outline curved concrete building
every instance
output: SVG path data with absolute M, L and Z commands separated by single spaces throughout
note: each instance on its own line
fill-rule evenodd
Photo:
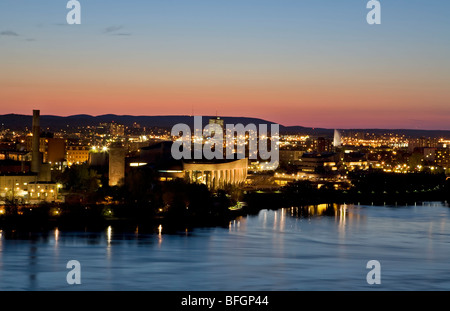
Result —
M 244 158 L 239 160 L 227 161 L 187 162 L 183 162 L 183 169 L 188 180 L 193 183 L 201 183 L 206 184 L 208 188 L 213 190 L 223 188 L 228 184 L 237 185 L 244 183 L 247 177 L 248 159 Z

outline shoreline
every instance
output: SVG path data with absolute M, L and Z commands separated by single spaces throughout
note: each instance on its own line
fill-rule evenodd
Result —
M 234 210 L 222 206 L 194 213 L 185 212 L 167 213 L 156 213 L 150 207 L 146 208 L 123 205 L 108 205 L 102 204 L 80 205 L 55 205 L 47 204 L 39 206 L 9 206 L 9 212 L 0 215 L 0 229 L 34 232 L 51 230 L 55 228 L 66 231 L 101 231 L 113 225 L 116 230 L 130 232 L 138 228 L 140 232 L 158 233 L 158 226 L 165 228 L 165 233 L 172 232 L 188 231 L 195 228 L 208 227 L 228 227 L 230 222 L 238 218 L 257 214 L 263 209 L 274 210 L 282 208 L 315 206 L 319 205 L 348 204 L 374 206 L 408 206 L 420 204 L 424 202 L 441 202 L 446 206 L 449 202 L 442 192 L 419 193 L 414 195 L 376 195 L 358 194 L 325 195 L 314 197 L 305 197 L 278 192 L 251 192 L 243 196 L 247 206 Z

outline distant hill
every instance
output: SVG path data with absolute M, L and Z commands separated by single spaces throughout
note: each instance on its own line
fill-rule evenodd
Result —
M 63 129 L 91 126 L 96 126 L 102 123 L 116 122 L 130 127 L 135 122 L 141 125 L 141 127 L 153 127 L 164 128 L 170 130 L 175 124 L 182 123 L 187 124 L 193 128 L 193 122 L 194 118 L 190 116 L 176 116 L 172 115 L 162 116 L 144 116 L 116 115 L 110 114 L 95 116 L 82 114 L 64 117 L 60 116 L 46 115 L 41 115 L 40 121 L 42 130 L 49 131 L 57 131 Z M 410 137 L 441 137 L 450 138 L 450 131 L 428 130 L 394 129 L 342 129 L 346 132 L 352 131 L 356 132 L 383 133 L 388 132 L 403 135 Z M 0 126 L 15 130 L 31 130 L 32 124 L 32 115 L 8 114 L 5 115 L 0 115 Z M 280 125 L 280 134 L 301 134 L 313 136 L 333 137 L 334 129 L 320 128 L 313 128 L 298 126 L 286 126 Z M 242 124 L 246 125 L 251 123 L 256 125 L 274 123 L 269 121 L 257 118 L 243 117 L 221 117 L 226 124 Z M 210 118 L 216 118 L 213 116 L 203 116 L 203 122 L 205 126 L 208 123 Z
M 97 116 L 92 116 L 83 114 L 64 117 L 49 115 L 41 115 L 40 120 L 40 125 L 43 130 L 56 131 L 63 129 L 98 125 L 102 123 L 116 122 L 123 125 L 131 127 L 135 122 L 141 125 L 141 127 L 153 127 L 164 128 L 170 130 L 175 124 L 182 123 L 187 124 L 193 128 L 194 117 L 188 116 L 142 116 L 120 115 L 114 115 L 110 114 Z M 26 128 L 31 129 L 32 125 L 32 115 L 6 114 L 8 115 L 0 115 L 0 126 L 2 123 L 4 127 L 16 130 L 22 130 Z M 326 129 L 315 129 L 298 126 L 292 127 L 287 127 L 280 125 L 280 133 L 303 133 L 313 135 L 332 136 L 334 130 Z M 242 124 L 246 125 L 251 123 L 256 125 L 263 124 L 270 124 L 274 122 L 261 119 L 245 117 L 221 117 L 226 124 Z M 203 125 L 206 125 L 213 116 L 203 116 Z

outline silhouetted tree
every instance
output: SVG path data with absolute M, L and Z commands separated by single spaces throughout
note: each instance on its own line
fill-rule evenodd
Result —
M 60 182 L 64 185 L 65 190 L 75 192 L 94 193 L 99 188 L 100 184 L 99 176 L 96 171 L 92 169 L 86 164 L 79 165 L 73 165 L 65 170 L 59 177 L 58 180 Z
M 122 186 L 117 189 L 121 195 L 125 202 L 132 203 L 145 203 L 154 202 L 156 197 L 157 186 L 158 180 L 158 175 L 153 169 L 149 168 L 137 168 L 129 171 L 126 175 Z

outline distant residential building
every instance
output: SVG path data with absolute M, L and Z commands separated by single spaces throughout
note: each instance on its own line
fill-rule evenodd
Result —
M 319 153 L 326 153 L 333 152 L 333 141 L 330 139 L 322 137 L 317 138 L 319 139 L 314 140 L 314 151 L 318 152 Z
M 427 148 L 423 148 L 423 153 L 425 162 L 426 161 L 435 161 L 435 157 L 437 148 L 433 148 L 425 147 Z
M 443 168 L 446 169 L 450 168 L 450 149 L 438 149 L 435 151 L 435 155 L 434 157 L 435 161 L 435 165 Z
M 123 124 L 119 124 L 115 122 L 112 122 L 110 125 L 110 134 L 113 136 L 124 136 L 125 132 L 125 128 Z
M 436 138 L 430 138 L 420 137 L 422 138 L 414 139 L 410 139 L 408 143 L 408 150 L 409 152 L 413 152 L 415 148 L 437 148 L 439 145 L 439 140 Z

